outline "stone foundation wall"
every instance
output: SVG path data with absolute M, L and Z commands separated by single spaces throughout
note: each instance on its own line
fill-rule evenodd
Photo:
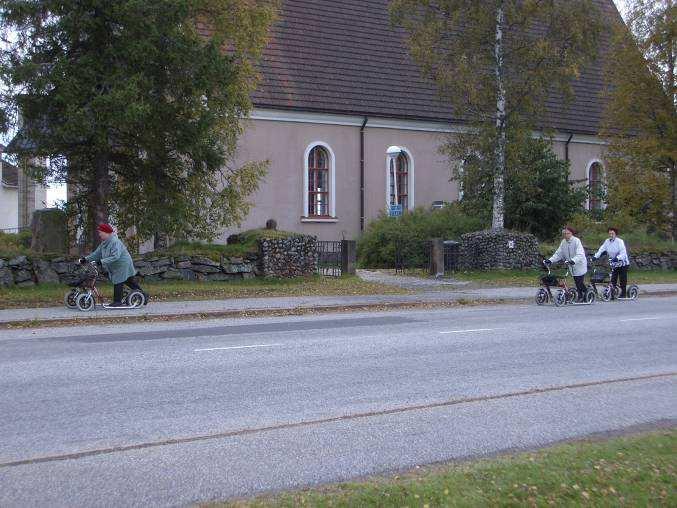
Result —
M 316 272 L 318 258 L 317 241 L 315 237 L 307 236 L 296 236 L 291 238 L 279 239 L 263 239 L 259 241 L 260 264 L 262 275 L 269 277 L 293 277 L 310 275 Z
M 508 269 L 521 269 L 540 264 L 540 259 L 537 239 L 534 235 L 504 230 L 485 230 L 462 235 L 461 240 L 459 263 L 460 269 L 475 270 L 487 270 L 499 268 Z

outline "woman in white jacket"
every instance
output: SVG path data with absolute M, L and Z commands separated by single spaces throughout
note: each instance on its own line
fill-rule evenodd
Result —
M 618 233 L 618 229 L 614 227 L 608 227 L 609 238 L 607 238 L 593 257 L 594 261 L 606 253 L 610 262 L 618 265 L 612 268 L 611 282 L 615 287 L 620 276 L 621 299 L 626 297 L 627 277 L 627 272 L 630 265 L 630 260 L 623 240 L 617 237 Z
M 587 261 L 585 251 L 581 241 L 575 235 L 575 230 L 568 225 L 562 231 L 564 238 L 555 253 L 550 259 L 545 261 L 547 265 L 561 261 L 571 266 L 571 271 L 576 285 L 579 301 L 583 301 L 586 288 L 584 281 L 585 274 L 587 273 Z

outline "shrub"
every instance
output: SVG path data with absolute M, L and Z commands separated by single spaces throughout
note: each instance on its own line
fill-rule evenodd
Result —
M 17 234 L 12 234 L 0 232 L 0 257 L 8 258 L 20 255 L 30 255 L 31 235 L 31 231 L 23 231 Z
M 286 238 L 295 236 L 295 233 L 274 230 L 258 229 L 246 231 L 238 234 L 239 243 L 232 243 L 225 245 L 221 244 L 197 242 L 185 241 L 179 241 L 173 244 L 167 250 L 150 253 L 150 255 L 155 255 L 160 254 L 174 256 L 180 255 L 197 256 L 203 256 L 214 260 L 218 260 L 222 257 L 240 257 L 258 250 L 258 240 L 265 238 Z
M 406 212 L 400 217 L 389 217 L 382 214 L 378 219 L 370 223 L 365 232 L 358 243 L 358 261 L 360 266 L 371 267 L 394 267 L 396 262 L 396 252 L 399 246 L 409 266 L 424 266 L 427 261 L 425 254 L 425 242 L 432 238 L 459 239 L 462 234 L 484 228 L 485 224 L 482 220 L 464 214 L 455 202 L 440 209 L 430 211 L 422 209 L 417 209 L 411 212 Z
M 511 147 L 506 180 L 505 209 L 505 228 L 513 230 L 532 233 L 541 240 L 547 240 L 557 236 L 563 224 L 581 209 L 586 197 L 586 191 L 569 182 L 569 163 L 559 159 L 545 140 L 527 138 L 522 144 L 516 143 Z M 491 218 L 493 198 L 493 169 L 487 157 L 468 156 L 465 160 L 462 172 L 458 174 L 465 192 L 461 205 L 466 213 L 476 216 Z

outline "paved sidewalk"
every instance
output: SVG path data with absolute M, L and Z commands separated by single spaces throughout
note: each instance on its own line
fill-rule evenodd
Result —
M 59 307 L 0 310 L 0 324 L 24 321 L 55 321 L 67 319 L 80 319 L 85 320 L 118 316 L 165 316 L 229 313 L 227 312 L 266 311 L 270 312 L 301 309 L 326 309 L 348 307 L 418 304 L 419 303 L 452 303 L 459 300 L 472 301 L 508 301 L 531 300 L 536 292 L 536 287 L 507 287 L 503 288 L 463 289 L 426 291 L 417 294 L 399 295 L 335 296 L 243 298 L 239 299 L 167 302 L 152 303 L 148 306 L 140 309 L 120 310 L 98 310 L 86 313 Z M 677 293 L 677 284 L 649 284 L 640 286 L 640 295 Z

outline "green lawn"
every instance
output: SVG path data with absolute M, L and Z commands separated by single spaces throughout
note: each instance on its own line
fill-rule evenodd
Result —
M 677 506 L 677 430 L 665 430 L 639 436 L 618 438 L 600 442 L 584 442 L 562 445 L 540 451 L 493 459 L 419 469 L 415 472 L 386 478 L 371 479 L 356 483 L 349 483 L 214 506 L 251 507 L 440 507 L 535 506 L 626 506 L 630 507 L 661 506 Z
M 365 282 L 356 277 L 327 277 L 313 276 L 305 278 L 285 279 L 267 279 L 261 278 L 230 282 L 187 282 L 183 281 L 142 284 L 143 288 L 150 294 L 153 301 L 165 301 L 219 299 L 283 296 L 329 296 L 383 294 L 403 294 L 409 291 L 374 283 Z M 0 308 L 15 308 L 40 307 L 60 305 L 68 286 L 48 284 L 29 288 L 0 288 Z M 106 283 L 99 286 L 108 298 L 112 298 L 112 285 Z

